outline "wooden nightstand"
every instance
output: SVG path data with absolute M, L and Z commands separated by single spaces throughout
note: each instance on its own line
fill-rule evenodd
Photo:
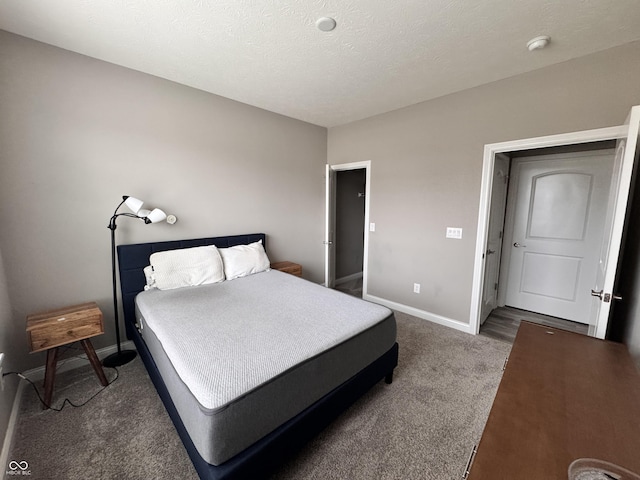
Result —
M 82 304 L 30 315 L 27 318 L 27 333 L 31 353 L 47 350 L 47 355 L 45 375 L 45 409 L 50 406 L 52 396 L 58 352 L 58 347 L 67 344 L 80 341 L 94 370 L 103 386 L 107 386 L 108 382 L 104 373 L 102 367 L 89 338 L 104 333 L 102 313 L 95 302 Z
M 271 263 L 271 269 L 277 270 L 297 276 L 302 278 L 302 269 L 301 265 L 293 262 L 287 261 L 283 261 L 281 262 L 277 262 Z

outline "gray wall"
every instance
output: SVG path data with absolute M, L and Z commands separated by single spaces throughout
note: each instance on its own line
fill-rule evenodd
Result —
M 617 48 L 342 126 L 329 129 L 328 162 L 334 164 L 371 160 L 370 222 L 376 222 L 376 231 L 370 234 L 367 293 L 426 312 L 469 324 L 471 292 L 484 144 L 623 124 L 631 106 L 640 103 L 640 42 Z M 463 240 L 445 239 L 447 226 L 463 228 Z M 413 283 L 421 283 L 421 294 L 412 293 Z
M 327 129 L 299 121 L 0 31 L 0 248 L 3 254 L 11 311 L 2 310 L 1 336 L 16 346 L 12 355 L 14 368 L 22 370 L 44 364 L 44 354 L 29 355 L 24 333 L 25 316 L 33 312 L 92 300 L 97 301 L 105 315 L 106 334 L 93 340 L 96 348 L 114 344 L 111 291 L 109 219 L 123 194 L 132 195 L 179 217 L 178 223 L 149 225 L 125 218 L 118 220 L 117 243 L 126 243 L 258 232 L 266 232 L 270 259 L 301 262 L 305 276 L 315 282 L 323 281 L 324 176 Z
M 336 279 L 363 272 L 364 229 L 365 203 L 365 197 L 359 197 L 358 193 L 364 193 L 366 186 L 366 169 L 357 169 L 355 170 L 342 170 L 336 172 L 336 231 L 335 260 Z

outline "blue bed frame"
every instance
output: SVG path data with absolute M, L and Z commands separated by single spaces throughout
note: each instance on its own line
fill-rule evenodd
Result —
M 143 268 L 149 264 L 149 257 L 154 252 L 208 245 L 215 245 L 221 248 L 255 242 L 261 240 L 266 247 L 266 234 L 254 234 L 125 245 L 117 246 L 123 306 L 127 338 L 133 340 L 154 385 L 167 410 L 200 478 L 209 480 L 254 479 L 264 478 L 299 450 L 374 385 L 384 378 L 387 383 L 391 383 L 394 369 L 398 360 L 398 343 L 387 352 L 346 382 L 245 450 L 226 462 L 218 466 L 211 465 L 202 459 L 191 440 L 186 430 L 146 344 L 135 327 L 135 296 L 144 289 L 145 279 Z

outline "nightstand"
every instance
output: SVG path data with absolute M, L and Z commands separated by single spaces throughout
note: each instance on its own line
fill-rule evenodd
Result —
M 104 333 L 102 313 L 95 302 L 82 304 L 30 315 L 27 318 L 27 334 L 31 353 L 47 351 L 45 378 L 45 409 L 51 405 L 58 352 L 58 347 L 75 342 L 80 341 L 93 368 L 103 386 L 107 386 L 108 382 L 104 373 L 102 367 L 89 338 Z
M 293 262 L 287 261 L 283 261 L 281 262 L 277 262 L 271 263 L 271 268 L 275 270 L 281 271 L 287 273 L 300 277 L 302 277 L 302 269 L 301 265 Z

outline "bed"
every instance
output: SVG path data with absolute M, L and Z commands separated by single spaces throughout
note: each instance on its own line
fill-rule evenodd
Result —
M 224 253 L 257 246 L 266 247 L 266 234 L 251 234 L 118 246 L 119 268 L 127 338 L 132 339 L 200 477 L 206 479 L 263 478 L 301 447 L 380 380 L 390 383 L 398 357 L 395 320 L 391 311 L 284 273 L 268 269 L 233 279 L 201 285 L 166 289 L 144 289 L 148 282 L 144 272 L 151 259 L 165 254 L 158 252 L 182 253 L 212 246 Z

